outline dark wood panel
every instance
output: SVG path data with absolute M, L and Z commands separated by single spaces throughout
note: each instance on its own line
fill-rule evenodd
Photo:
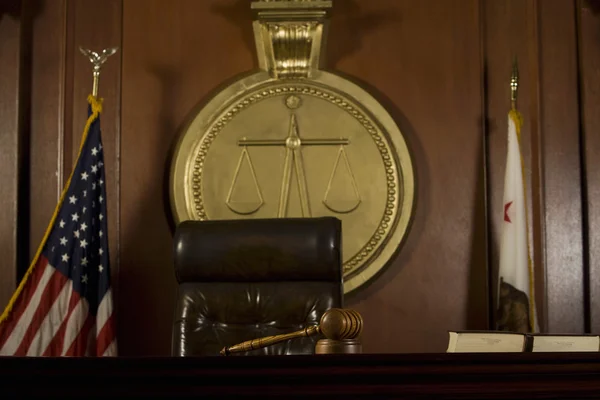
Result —
M 338 355 L 318 356 L 170 358 L 0 358 L 0 385 L 9 397 L 37 396 L 66 398 L 80 397 L 82 392 L 91 393 L 96 397 L 186 397 L 230 398 L 242 395 L 257 398 L 295 399 L 299 398 L 342 399 L 355 398 L 434 399 L 572 399 L 597 398 L 600 387 L 600 359 L 596 353 L 569 354 L 517 353 L 505 354 Z M 36 385 L 22 385 L 22 378 L 26 374 Z M 72 378 L 69 385 L 63 384 L 64 377 Z
M 544 202 L 547 292 L 548 310 L 548 331 L 584 333 L 584 283 L 580 156 L 579 133 L 577 39 L 575 23 L 576 19 L 575 3 L 558 0 L 538 0 L 539 14 L 540 50 L 540 75 L 542 155 Z
M 398 256 L 371 286 L 349 298 L 347 304 L 358 309 L 365 318 L 364 347 L 366 352 L 429 352 L 444 351 L 447 346 L 447 330 L 462 329 L 486 329 L 488 325 L 487 279 L 485 243 L 484 184 L 481 176 L 482 162 L 481 34 L 479 1 L 446 2 L 442 1 L 375 0 L 366 1 L 337 2 L 329 36 L 330 67 L 355 78 L 367 86 L 388 109 L 399 124 L 413 153 L 418 187 L 415 219 L 408 237 Z
M 527 106 L 523 111 L 527 112 L 529 116 L 524 125 L 524 132 L 529 122 L 530 140 L 527 141 L 530 146 L 530 195 L 531 212 L 530 217 L 531 223 L 530 227 L 532 240 L 532 260 L 534 268 L 534 289 L 536 293 L 538 320 L 538 326 L 542 332 L 548 331 L 548 304 L 546 286 L 547 282 L 546 273 L 546 257 L 545 212 L 546 208 L 545 199 L 542 142 L 543 144 L 541 101 L 541 64 L 540 54 L 541 44 L 539 24 L 539 11 L 538 0 L 529 0 L 526 7 L 527 15 L 527 29 L 525 38 L 527 45 L 527 55 L 526 60 L 528 67 L 525 71 L 529 76 L 527 82 L 520 78 L 520 98 L 525 97 L 529 99 Z
M 248 1 L 222 0 L 198 1 L 128 0 L 123 3 L 123 70 L 122 101 L 120 233 L 121 265 L 119 277 L 120 298 L 119 305 L 119 337 L 121 354 L 130 355 L 169 354 L 175 291 L 175 280 L 172 261 L 172 242 L 167 180 L 169 167 L 168 154 L 185 119 L 195 106 L 221 83 L 235 75 L 253 68 L 251 15 Z
M 579 46 L 581 104 L 583 136 L 583 157 L 585 173 L 583 183 L 587 191 L 586 203 L 588 220 L 586 235 L 588 235 L 588 254 L 589 268 L 591 332 L 600 332 L 600 189 L 600 175 L 597 171 L 600 165 L 600 116 L 598 112 L 600 101 L 600 1 L 588 1 L 579 2 L 580 21 Z
M 21 24 L 20 20 L 21 6 L 18 1 L 13 4 L 7 3 L 0 4 L 0 138 L 0 185 L 2 192 L 0 199 L 0 252 L 3 256 L 3 261 L 0 267 L 0 306 L 3 310 L 16 288 L 17 258 L 18 200 L 19 169 L 20 92 L 20 78 L 21 56 L 20 46 L 21 42 Z
M 66 0 L 47 0 L 39 2 L 29 0 L 26 5 L 38 8 L 32 21 L 31 96 L 31 107 L 29 141 L 29 149 L 30 155 L 28 189 L 29 198 L 21 201 L 29 203 L 29 249 L 28 260 L 30 263 L 38 248 L 57 204 L 62 188 L 62 171 L 61 152 L 64 124 L 63 114 L 64 110 L 64 92 L 65 74 L 64 54 L 65 44 Z
M 539 126 L 540 116 L 538 108 L 539 98 L 537 90 L 539 79 L 537 57 L 539 52 L 538 37 L 536 30 L 537 1 L 510 0 L 502 2 L 492 1 L 485 1 L 485 46 L 486 122 L 488 142 L 488 171 L 489 205 L 492 283 L 492 298 L 495 302 L 497 294 L 499 257 L 503 219 L 503 198 L 507 148 L 508 115 L 511 105 L 510 79 L 514 60 L 517 59 L 520 78 L 517 107 L 523 116 L 524 122 L 522 129 L 521 149 L 525 167 L 526 191 L 528 214 L 529 242 L 535 274 L 535 293 L 540 329 L 544 329 L 545 311 L 544 268 L 543 227 L 540 223 L 539 214 L 540 201 L 543 191 L 540 184 L 539 145 L 540 135 Z

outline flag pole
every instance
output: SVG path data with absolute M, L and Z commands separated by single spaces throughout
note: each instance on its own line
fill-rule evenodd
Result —
M 513 63 L 511 78 L 510 84 L 511 92 L 511 110 L 516 111 L 516 106 L 518 93 L 519 73 L 518 68 L 517 57 L 515 57 Z
M 96 100 L 98 97 L 98 91 L 101 68 L 108 58 L 117 52 L 118 48 L 119 47 L 115 47 L 104 49 L 99 53 L 95 52 L 91 50 L 80 47 L 80 51 L 84 56 L 88 57 L 89 61 L 93 64 L 93 84 L 92 95 Z
M 527 265 L 529 276 L 529 296 L 528 296 L 530 311 L 530 324 L 531 332 L 536 332 L 538 329 L 537 315 L 535 301 L 534 276 L 529 239 L 529 228 L 527 192 L 527 188 L 525 170 L 525 165 L 522 153 L 521 152 L 520 157 L 525 207 L 526 247 L 527 251 Z M 519 80 L 519 74 L 517 58 L 515 55 L 513 63 L 510 85 L 511 91 L 511 105 L 510 118 L 512 118 L 515 125 L 518 144 L 520 153 L 521 141 L 521 129 L 523 121 L 521 116 L 517 109 L 517 103 Z

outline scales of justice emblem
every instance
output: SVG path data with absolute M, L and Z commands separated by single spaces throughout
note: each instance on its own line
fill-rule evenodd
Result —
M 173 156 L 170 187 L 171 204 L 175 221 L 202 220 L 336 216 L 342 221 L 342 244 L 345 293 L 351 292 L 374 278 L 391 260 L 407 234 L 413 211 L 415 188 L 412 159 L 400 130 L 386 110 L 361 87 L 342 77 L 321 69 L 331 1 L 311 0 L 264 0 L 251 3 L 255 18 L 253 24 L 260 69 L 235 81 L 212 98 L 193 116 L 180 137 Z

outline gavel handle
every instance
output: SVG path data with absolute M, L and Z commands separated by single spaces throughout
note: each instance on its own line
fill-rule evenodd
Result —
M 233 346 L 225 347 L 219 353 L 226 356 L 233 353 L 244 352 L 258 349 L 289 340 L 294 338 L 307 337 L 320 333 L 320 329 L 318 325 L 313 325 L 299 331 L 286 334 L 271 336 L 250 340 Z

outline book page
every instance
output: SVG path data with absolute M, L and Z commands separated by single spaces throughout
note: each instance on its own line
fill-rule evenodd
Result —
M 599 351 L 600 343 L 600 338 L 597 336 L 533 336 L 533 347 L 532 352 L 574 352 Z
M 492 352 L 520 352 L 524 351 L 525 339 L 524 335 L 519 334 L 479 333 L 462 333 L 450 332 L 450 338 L 447 352 L 466 353 L 476 353 L 481 352 L 485 353 Z

